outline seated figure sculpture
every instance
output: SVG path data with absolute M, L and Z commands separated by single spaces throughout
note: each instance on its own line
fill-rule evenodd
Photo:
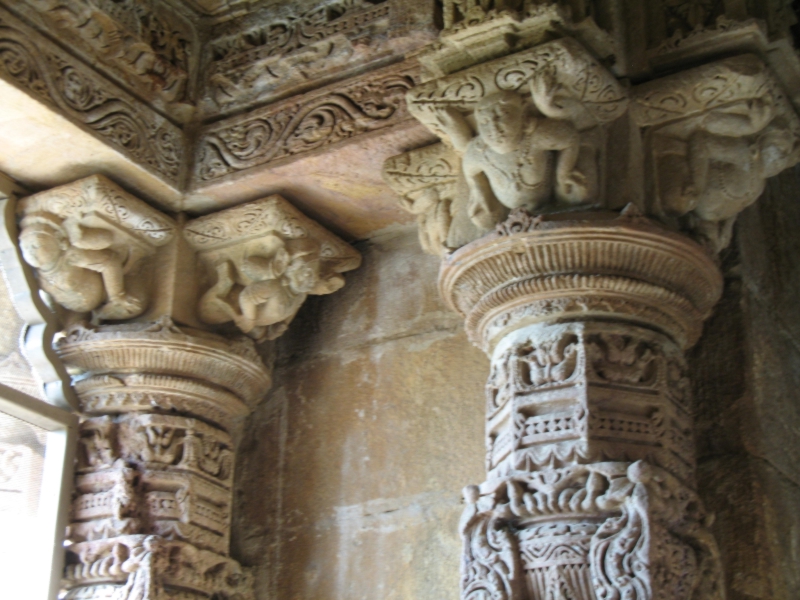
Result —
M 457 151 L 463 155 L 463 171 L 470 189 L 469 216 L 477 226 L 488 229 L 501 220 L 508 209 L 524 208 L 535 209 L 553 198 L 571 204 L 579 204 L 587 200 L 591 186 L 586 177 L 576 167 L 581 150 L 580 135 L 570 120 L 531 115 L 527 114 L 523 97 L 516 92 L 502 91 L 483 98 L 475 107 L 474 114 L 477 130 L 477 136 L 463 115 L 451 108 L 437 108 L 437 120 Z M 536 107 L 542 115 L 555 111 L 554 95 L 556 86 L 548 85 L 546 79 L 540 78 L 531 84 L 532 96 Z
M 141 300 L 126 292 L 124 278 L 126 255 L 114 247 L 114 234 L 109 230 L 85 226 L 73 221 L 64 221 L 46 214 L 26 216 L 21 223 L 20 246 L 24 260 L 36 270 L 41 287 L 53 297 L 55 301 L 66 309 L 80 313 L 94 312 L 95 317 L 104 320 L 119 320 L 133 317 L 142 313 L 145 307 Z
M 662 208 L 668 215 L 689 218 L 691 227 L 718 252 L 729 244 L 735 217 L 763 193 L 767 178 L 776 175 L 796 162 L 794 134 L 775 115 L 775 108 L 769 97 L 740 102 L 725 108 L 712 111 L 703 116 L 695 130 L 688 139 L 684 157 L 679 153 L 667 151 L 662 153 L 658 161 Z
M 244 333 L 257 340 L 274 339 L 283 334 L 309 294 L 326 294 L 333 293 L 344 285 L 344 277 L 335 273 L 323 274 L 319 251 L 315 244 L 308 240 L 292 240 L 288 244 L 276 236 L 271 236 L 271 248 L 262 254 L 254 253 L 245 257 L 237 274 L 234 266 L 228 259 L 216 264 L 216 282 L 201 298 L 199 309 L 200 318 L 208 324 L 220 324 L 232 321 Z

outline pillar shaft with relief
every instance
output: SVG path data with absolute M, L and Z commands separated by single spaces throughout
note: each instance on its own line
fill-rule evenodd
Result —
M 492 2 L 478 6 L 447 5 L 441 39 L 416 56 L 423 67 L 423 83 L 407 93 L 409 111 L 442 141 L 386 160 L 383 179 L 402 197 L 401 206 L 417 216 L 423 249 L 442 258 L 438 285 L 448 307 L 462 315 L 470 341 L 485 351 L 491 362 L 486 391 L 486 482 L 465 487 L 466 508 L 460 526 L 462 538 L 461 595 L 463 600 L 625 599 L 718 600 L 725 596 L 719 553 L 709 530 L 711 520 L 696 493 L 692 402 L 684 352 L 696 342 L 723 289 L 716 254 L 729 244 L 736 215 L 760 196 L 767 178 L 797 163 L 800 154 L 800 120 L 776 76 L 745 44 L 726 46 L 725 55 L 686 58 L 687 69 L 633 86 L 609 70 L 615 50 L 612 38 L 590 19 L 576 23 L 556 4 L 519 7 Z
M 250 575 L 229 554 L 236 422 L 249 414 L 271 385 L 271 375 L 257 351 L 257 342 L 282 335 L 309 294 L 332 293 L 344 284 L 342 273 L 359 266 L 359 254 L 276 195 L 189 221 L 167 217 L 101 177 L 93 177 L 22 199 L 18 205 L 21 253 L 66 325 L 55 350 L 71 372 L 83 416 L 64 586 L 67 599 L 253 598 Z

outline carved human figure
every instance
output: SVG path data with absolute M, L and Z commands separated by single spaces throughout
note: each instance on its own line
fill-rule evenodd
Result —
M 477 136 L 463 115 L 451 108 L 436 108 L 438 122 L 449 137 L 457 151 L 463 154 L 463 169 L 470 191 L 469 215 L 478 227 L 489 228 L 503 218 L 508 209 L 524 208 L 536 209 L 555 195 L 558 200 L 572 204 L 585 202 L 589 194 L 590 187 L 585 176 L 576 168 L 581 148 L 579 131 L 569 120 L 528 114 L 522 95 L 507 90 L 486 96 L 474 109 Z M 540 77 L 531 87 L 534 104 L 542 115 L 555 111 L 557 86 Z
M 275 236 L 271 236 L 271 242 L 277 241 L 277 248 L 267 255 L 255 253 L 246 256 L 238 269 L 238 277 L 230 260 L 223 260 L 216 265 L 216 282 L 201 299 L 199 309 L 201 319 L 210 324 L 219 324 L 232 321 L 245 333 L 256 339 L 274 339 L 284 332 L 309 294 L 331 294 L 344 285 L 344 277 L 335 273 L 324 273 L 317 244 L 309 240 L 293 240 L 287 244 Z M 274 243 L 264 245 L 275 247 Z M 233 295 L 235 302 L 229 301 Z
M 126 292 L 124 278 L 127 257 L 126 253 L 114 247 L 114 234 L 109 230 L 85 226 L 69 220 L 63 222 L 48 215 L 29 215 L 24 218 L 21 225 L 20 246 L 24 260 L 36 270 L 42 288 L 50 294 L 58 304 L 69 310 L 81 313 L 93 311 L 96 317 L 103 320 L 113 320 L 130 318 L 141 314 L 145 307 L 142 300 Z
M 437 187 L 433 186 L 409 192 L 402 197 L 401 206 L 406 210 L 418 216 L 420 242 L 424 250 L 433 254 L 438 254 L 441 248 L 446 247 L 448 237 L 453 219 L 452 214 L 452 199 L 443 195 Z
M 703 116 L 688 139 L 684 155 L 667 147 L 658 160 L 662 207 L 667 214 L 675 216 L 689 215 L 693 229 L 701 236 L 709 240 L 716 251 L 728 246 L 735 217 L 745 208 L 757 200 L 764 190 L 767 178 L 776 175 L 796 162 L 796 146 L 793 134 L 780 118 L 776 118 L 774 103 L 768 97 L 738 103 L 712 111 Z

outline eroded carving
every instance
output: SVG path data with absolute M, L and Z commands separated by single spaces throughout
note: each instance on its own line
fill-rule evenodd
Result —
M 224 110 L 234 105 L 247 103 L 265 94 L 274 94 L 295 87 L 312 78 L 323 78 L 332 72 L 348 69 L 352 64 L 364 62 L 367 58 L 365 51 L 375 37 L 385 34 L 389 24 L 390 0 L 372 3 L 364 0 L 326 0 L 304 11 L 289 6 L 271 7 L 255 15 L 249 15 L 243 21 L 232 21 L 210 44 L 210 67 L 208 71 L 207 92 L 217 107 Z
M 99 58 L 115 70 L 115 74 L 148 97 L 158 97 L 167 102 L 186 101 L 186 86 L 193 50 L 193 32 L 190 24 L 182 19 L 166 5 L 156 2 L 97 0 L 91 3 L 84 0 L 28 0 L 27 4 L 36 10 L 38 16 L 51 32 L 86 52 L 92 61 Z
M 606 462 L 515 476 L 465 488 L 466 507 L 461 526 L 464 548 L 462 567 L 462 598 L 480 597 L 481 591 L 508 600 L 521 600 L 523 588 L 535 590 L 537 597 L 569 597 L 581 600 L 624 597 L 637 598 L 723 599 L 719 552 L 707 528 L 707 517 L 695 492 L 659 468 L 642 461 L 630 462 Z
M 687 227 L 718 252 L 729 244 L 735 217 L 746 207 L 756 201 L 764 190 L 766 179 L 797 163 L 800 158 L 800 122 L 781 88 L 760 60 L 750 54 L 714 63 L 639 86 L 634 92 L 634 115 L 640 126 L 646 127 L 654 171 L 653 177 L 657 200 L 651 211 L 657 215 L 684 218 Z
M 678 349 L 667 339 L 631 326 L 591 324 L 555 325 L 543 324 L 520 328 L 505 337 L 492 356 L 492 369 L 486 386 L 487 402 L 487 469 L 492 478 L 508 472 L 539 470 L 548 467 L 615 459 L 643 459 L 669 471 L 683 481 L 690 481 L 693 461 L 692 440 L 684 398 L 676 402 L 672 394 L 673 382 L 669 370 L 680 363 Z
M 214 325 L 232 322 L 243 332 L 257 340 L 274 339 L 284 332 L 309 294 L 319 295 L 333 293 L 344 285 L 343 273 L 360 265 L 360 255 L 346 244 L 300 213 L 279 196 L 272 197 L 223 211 L 189 222 L 185 230 L 186 237 L 196 249 L 213 282 L 200 299 L 198 313 L 204 322 Z
M 408 95 L 409 108 L 414 116 L 453 147 L 462 158 L 462 168 L 469 190 L 468 214 L 476 226 L 485 231 L 502 221 L 512 208 L 540 209 L 547 203 L 570 205 L 600 202 L 601 198 L 601 161 L 604 145 L 604 126 L 625 113 L 628 95 L 615 79 L 606 71 L 574 40 L 566 38 L 468 69 L 417 87 Z
M 103 177 L 96 176 L 26 198 L 19 203 L 18 211 L 21 216 L 19 241 L 23 257 L 36 271 L 41 286 L 65 309 L 79 313 L 93 312 L 95 318 L 102 320 L 119 320 L 137 316 L 145 310 L 148 300 L 147 282 L 141 271 L 144 259 L 153 254 L 156 248 L 168 242 L 174 233 L 174 224 L 170 219 L 119 188 Z
M 54 106 L 63 114 L 139 164 L 152 171 L 174 186 L 178 185 L 184 157 L 184 136 L 179 128 L 44 38 L 34 30 L 0 8 L 0 76 L 50 106 Z
M 401 205 L 403 209 L 417 216 L 420 242 L 424 250 L 429 254 L 442 255 L 478 237 L 481 231 L 471 222 L 467 213 L 467 190 L 462 173 L 460 156 L 444 144 L 437 144 L 389 158 L 383 165 L 383 178 L 401 197 Z

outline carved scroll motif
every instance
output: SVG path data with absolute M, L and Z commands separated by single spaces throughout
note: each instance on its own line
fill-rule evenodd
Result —
M 213 325 L 233 322 L 240 330 L 256 339 L 274 339 L 284 332 L 309 294 L 331 294 L 345 285 L 342 273 L 356 268 L 360 264 L 361 256 L 348 245 L 303 215 L 279 196 L 271 197 L 190 221 L 183 232 L 188 241 L 196 249 L 212 283 L 200 300 L 198 311 L 202 321 Z
M 51 43 L 0 9 L 0 76 L 48 105 L 53 105 L 74 121 L 126 156 L 162 177 L 174 186 L 178 186 L 184 155 L 184 138 L 180 129 Z
M 358 135 L 395 125 L 408 117 L 403 95 L 415 85 L 418 68 L 404 63 L 375 72 L 346 83 L 336 85 L 235 117 L 210 126 L 201 133 L 198 145 L 198 157 L 195 177 L 198 182 L 212 181 L 226 175 L 281 159 L 304 154 Z

